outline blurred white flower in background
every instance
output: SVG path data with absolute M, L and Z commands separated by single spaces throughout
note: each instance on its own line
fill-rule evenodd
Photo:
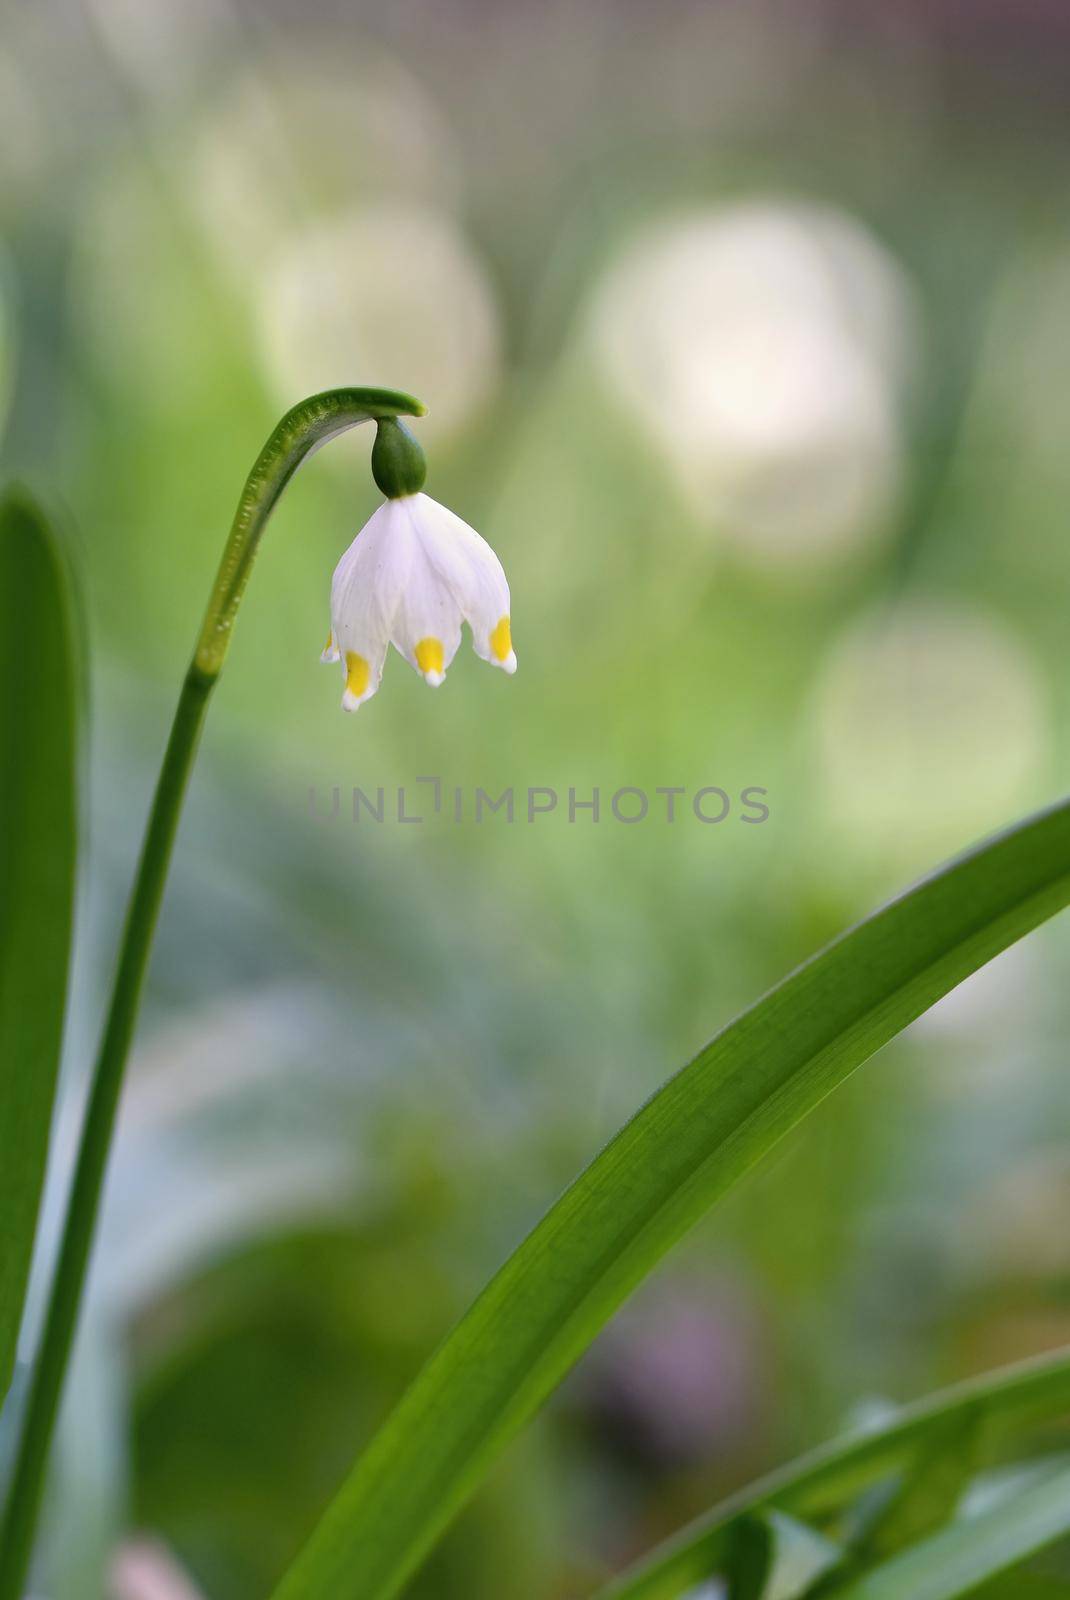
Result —
M 86 13 L 110 56 L 135 83 L 156 101 L 195 88 L 197 74 L 204 71 L 210 51 L 217 48 L 232 19 L 228 0 L 185 0 L 177 7 L 172 0 L 85 0 Z
M 259 304 L 262 341 L 281 404 L 289 404 L 294 396 L 358 381 L 370 374 L 388 375 L 391 385 L 428 398 L 430 411 L 421 429 L 432 441 L 458 430 L 488 401 L 499 380 L 500 347 L 497 311 L 488 278 L 457 224 L 446 213 L 428 206 L 384 202 L 293 230 L 280 242 L 262 277 Z
M 911 288 L 893 258 L 857 222 L 839 211 L 795 202 L 747 202 L 706 210 L 650 226 L 629 245 L 611 268 L 591 310 L 594 347 L 606 381 L 654 438 L 702 520 L 733 541 L 740 556 L 763 566 L 794 566 L 837 556 L 880 528 L 896 484 L 901 459 L 897 411 L 914 359 L 917 317 Z
M 220 263 L 244 286 L 254 265 L 297 225 L 306 225 L 317 216 L 352 210 L 356 203 L 395 198 L 449 204 L 456 196 L 455 174 L 461 169 L 448 128 L 416 78 L 392 56 L 374 49 L 355 64 L 345 53 L 265 56 L 230 77 L 216 105 L 203 111 L 192 130 L 185 181 L 190 202 Z
M 493 394 L 500 379 L 500 316 L 488 276 L 451 210 L 450 136 L 418 83 L 389 57 L 378 54 L 360 70 L 310 57 L 298 63 L 266 57 L 228 81 L 217 109 L 189 125 L 153 166 L 130 152 L 102 174 L 81 215 L 72 275 L 73 318 L 95 364 L 122 389 L 133 387 L 151 406 L 180 414 L 204 403 L 205 368 L 231 354 L 237 365 L 252 344 L 252 368 L 261 368 L 282 411 L 301 395 L 334 386 L 380 380 L 427 397 L 431 405 L 425 436 L 434 441 L 462 428 Z M 345 443 L 325 459 L 348 471 Z
M 189 231 L 171 192 L 161 186 L 143 160 L 125 153 L 96 176 L 82 203 L 73 247 L 70 274 L 71 323 L 84 360 L 123 395 L 174 416 L 204 404 L 206 363 L 219 357 L 218 330 L 206 315 L 204 285 L 191 268 Z M 233 325 L 234 339 L 240 338 L 240 322 Z
M 1031 798 L 1030 786 L 1042 780 L 1048 749 L 1048 709 L 1041 675 L 1027 648 L 998 616 L 982 608 L 925 598 L 870 612 L 853 623 L 833 646 L 815 690 L 812 711 L 824 819 L 843 845 L 894 862 L 925 856 L 933 860 L 1012 817 Z
M 23 68 L 13 55 L 0 51 L 0 193 L 8 204 L 15 199 L 18 191 L 31 184 L 45 181 L 45 169 L 52 152 L 53 123 L 44 114 L 42 105 L 33 93 Z

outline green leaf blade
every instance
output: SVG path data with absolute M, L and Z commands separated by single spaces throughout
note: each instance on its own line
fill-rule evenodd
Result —
M 0 1399 L 10 1385 L 43 1182 L 64 1019 L 76 872 L 76 727 L 78 703 L 73 601 L 66 567 L 47 522 L 26 495 L 12 491 L 0 503 L 0 1238 Z
M 920 1441 L 916 1458 L 852 1543 L 851 1556 L 859 1568 L 876 1565 L 928 1536 L 952 1518 L 974 1471 L 981 1418 L 976 1410 L 951 1415 L 941 1423 L 936 1423 Z
M 1031 819 L 954 862 L 835 942 L 730 1025 L 626 1124 L 521 1245 L 425 1368 L 358 1464 L 277 1591 L 277 1600 L 385 1600 L 396 1593 L 503 1446 L 540 1404 L 631 1290 L 696 1219 L 853 1070 L 957 983 L 1070 900 L 1070 805 L 1064 804 Z
M 973 1594 L 993 1579 L 1070 1534 L 1070 1470 L 1064 1470 L 1002 1502 L 985 1514 L 961 1519 L 836 1592 L 838 1600 L 949 1600 Z
M 860 1492 L 910 1465 L 931 1435 L 945 1437 L 959 1426 L 995 1441 L 1034 1422 L 1070 1413 L 1070 1348 L 1064 1348 L 958 1385 L 902 1409 L 883 1425 L 839 1437 L 738 1491 L 599 1590 L 596 1600 L 674 1600 L 691 1586 L 711 1576 L 724 1561 L 737 1520 L 769 1507 L 788 1509 L 795 1517 L 826 1516 Z
M 803 1600 L 820 1578 L 837 1568 L 844 1556 L 841 1548 L 812 1528 L 774 1509 L 743 1518 L 734 1527 L 727 1554 L 727 1600 Z

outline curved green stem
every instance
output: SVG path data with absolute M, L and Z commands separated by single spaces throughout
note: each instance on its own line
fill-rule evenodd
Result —
M 92 1078 L 43 1334 L 23 1418 L 11 1482 L 0 1530 L 0 1600 L 22 1600 L 53 1429 L 78 1318 L 125 1067 L 136 1023 L 147 965 L 178 823 L 212 689 L 223 666 L 233 624 L 266 522 L 286 485 L 304 458 L 320 444 L 360 422 L 404 415 L 421 416 L 425 407 L 409 396 L 384 390 L 342 389 L 310 397 L 289 411 L 273 432 L 250 473 L 242 493 L 187 676 L 181 692 L 154 797 L 125 924 L 115 982 Z
M 303 460 L 315 449 L 360 422 L 424 415 L 426 408 L 413 397 L 393 391 L 369 389 L 338 389 L 315 395 L 294 406 L 276 426 L 246 480 L 200 632 L 193 664 L 209 677 L 218 675 L 227 651 L 233 621 L 246 586 L 265 525 L 281 493 Z

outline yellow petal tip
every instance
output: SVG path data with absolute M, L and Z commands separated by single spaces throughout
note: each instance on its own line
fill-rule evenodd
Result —
M 515 671 L 516 661 L 512 648 L 510 616 L 502 616 L 492 631 L 489 638 L 490 648 L 495 660 L 509 671 Z M 512 665 L 508 665 L 511 659 Z
M 348 651 L 345 658 L 346 664 L 346 683 L 342 701 L 343 709 L 354 712 L 367 696 L 370 678 L 370 670 L 368 662 L 356 652 Z
M 435 687 L 439 686 L 444 680 L 444 648 L 442 642 L 436 638 L 426 637 L 417 643 L 414 652 L 417 667 L 428 683 Z

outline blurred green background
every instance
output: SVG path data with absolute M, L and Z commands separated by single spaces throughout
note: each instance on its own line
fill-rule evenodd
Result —
M 491 539 L 513 583 L 517 678 L 485 671 L 466 648 L 437 694 L 392 655 L 377 699 L 343 718 L 337 670 L 319 666 L 332 566 L 376 503 L 362 429 L 315 458 L 273 522 L 208 730 L 170 884 L 116 1155 L 34 1592 L 51 1600 L 259 1600 L 306 1535 L 357 1448 L 452 1320 L 562 1185 L 666 1073 L 815 945 L 946 855 L 1064 788 L 1070 752 L 1066 627 L 1070 603 L 1070 14 L 1053 0 L 836 4 L 440 1 L 9 0 L 0 32 L 0 381 L 5 463 L 65 506 L 91 618 L 88 850 L 47 1249 L 141 826 L 170 711 L 243 476 L 280 412 L 312 390 L 346 382 L 407 388 L 427 401 L 428 488 Z M 619 1317 L 449 1536 L 411 1592 L 447 1600 L 574 1598 L 716 1496 L 857 1417 L 860 1410 L 1070 1339 L 1067 931 L 1052 928 L 968 982 L 841 1091 L 714 1215 Z M 563 803 L 532 823 L 443 812 L 415 826 L 349 820 L 348 796 L 433 775 L 465 791 L 554 786 Z M 625 827 L 607 811 L 614 790 L 668 786 L 766 789 L 769 821 L 704 826 L 686 811 Z M 567 789 L 602 793 L 602 820 L 567 819 Z

